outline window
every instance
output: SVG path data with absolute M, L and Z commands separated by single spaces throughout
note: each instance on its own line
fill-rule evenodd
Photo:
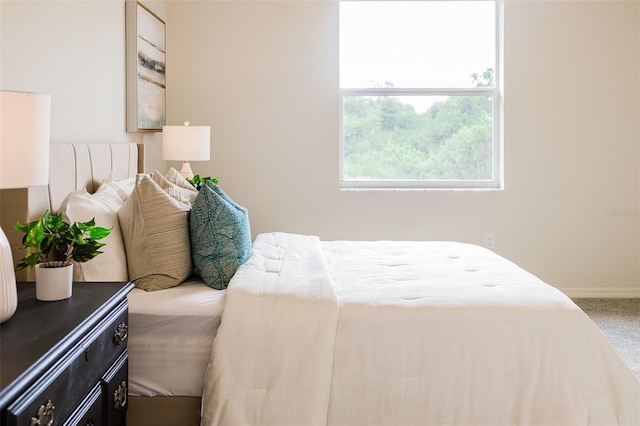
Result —
M 498 58 L 498 13 L 495 1 L 340 1 L 340 82 L 342 105 L 340 182 L 342 188 L 498 188 L 501 184 L 501 163 L 499 120 L 500 104 Z

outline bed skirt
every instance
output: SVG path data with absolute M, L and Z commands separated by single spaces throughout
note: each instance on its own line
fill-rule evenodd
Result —
M 200 426 L 201 397 L 172 396 L 158 396 L 154 397 L 142 396 L 129 396 L 129 406 L 127 414 L 127 426 Z

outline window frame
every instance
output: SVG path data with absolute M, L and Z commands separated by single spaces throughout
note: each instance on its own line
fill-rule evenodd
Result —
M 494 87 L 454 88 L 407 88 L 385 87 L 363 88 L 339 88 L 339 189 L 400 190 L 409 189 L 493 190 L 504 189 L 503 156 L 503 141 L 502 120 L 503 116 L 502 87 L 502 57 L 503 17 L 501 1 L 492 0 L 495 4 L 495 42 Z M 343 170 L 344 164 L 344 98 L 351 96 L 361 96 L 365 97 L 378 96 L 426 96 L 485 96 L 492 99 L 493 107 L 492 167 L 493 173 L 492 179 L 482 180 L 445 180 L 379 179 L 345 179 Z M 415 0 L 419 1 L 469 1 L 467 0 Z M 355 0 L 339 0 L 341 2 Z

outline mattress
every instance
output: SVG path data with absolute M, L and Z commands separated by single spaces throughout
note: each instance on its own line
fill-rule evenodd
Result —
M 239 268 L 227 288 L 223 319 L 213 346 L 205 380 L 202 424 L 357 425 L 425 424 L 444 425 L 639 425 L 640 383 L 588 317 L 566 295 L 488 249 L 467 244 L 442 242 L 323 242 L 314 237 L 277 233 L 258 235 L 250 260 Z
M 207 287 L 200 279 L 190 279 L 178 286 L 163 290 L 150 292 L 136 288 L 128 295 L 129 309 L 129 393 L 134 396 L 202 396 L 204 374 L 209 357 L 212 343 L 219 326 L 225 298 L 225 291 L 217 290 Z

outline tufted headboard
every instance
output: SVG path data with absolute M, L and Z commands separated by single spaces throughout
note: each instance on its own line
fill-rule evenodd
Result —
M 0 190 L 0 225 L 7 236 L 12 249 L 14 263 L 25 255 L 20 249 L 22 235 L 13 229 L 17 220 L 24 223 L 34 220 L 47 209 L 57 213 L 65 196 L 71 192 L 84 188 L 91 193 L 95 191 L 101 182 L 111 176 L 118 181 L 144 171 L 144 146 L 133 143 L 93 143 L 89 144 L 71 143 L 52 143 L 50 149 L 50 182 L 48 186 L 35 187 L 23 189 Z M 33 271 L 26 269 L 15 274 L 18 280 L 33 280 Z
M 138 160 L 144 158 L 138 151 L 143 147 L 132 143 L 110 144 L 95 144 L 52 144 L 50 155 L 50 182 L 48 188 L 49 205 L 52 212 L 57 212 L 63 200 L 69 193 L 79 189 L 84 188 L 91 193 L 95 191 L 101 182 L 111 176 L 116 180 L 134 176 L 143 169 L 143 164 Z

